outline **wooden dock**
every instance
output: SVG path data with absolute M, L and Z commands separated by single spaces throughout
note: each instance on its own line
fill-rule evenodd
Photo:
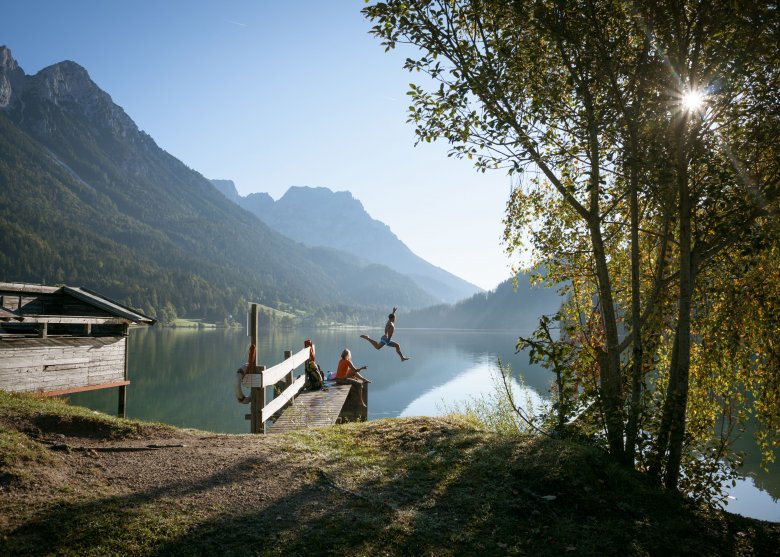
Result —
M 282 433 L 295 430 L 332 425 L 338 423 L 344 407 L 350 393 L 350 385 L 333 385 L 326 386 L 327 390 L 305 391 L 296 396 L 293 403 L 286 408 L 269 429 L 269 433 Z
M 285 350 L 283 362 L 268 368 L 256 364 L 257 352 L 257 304 L 251 304 L 250 325 L 251 344 L 247 364 L 238 370 L 236 394 L 239 403 L 250 404 L 250 413 L 245 415 L 250 422 L 250 433 L 279 433 L 346 422 L 367 420 L 367 407 L 361 403 L 361 389 L 368 404 L 368 385 L 337 385 L 333 382 L 326 382 L 324 390 L 304 390 L 305 374 L 296 375 L 296 370 L 306 362 L 310 355 L 309 349 L 305 348 L 294 354 Z M 241 390 L 241 386 L 250 388 L 250 396 L 246 396 Z

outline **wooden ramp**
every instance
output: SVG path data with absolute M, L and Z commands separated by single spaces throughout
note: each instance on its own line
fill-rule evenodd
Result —
M 350 393 L 350 385 L 343 385 L 327 384 L 327 390 L 309 391 L 302 392 L 296 396 L 293 403 L 287 406 L 279 417 L 268 430 L 269 433 L 281 433 L 313 427 L 318 427 L 336 424 Z

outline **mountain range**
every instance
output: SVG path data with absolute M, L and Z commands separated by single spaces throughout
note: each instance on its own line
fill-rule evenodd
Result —
M 415 310 L 403 316 L 401 326 L 413 328 L 444 328 L 466 330 L 470 329 L 491 330 L 515 330 L 530 334 L 539 324 L 539 320 L 542 315 L 550 315 L 558 311 L 562 301 L 562 297 L 555 288 L 547 288 L 542 285 L 531 285 L 528 275 L 520 274 L 515 279 L 509 279 L 501 283 L 492 291 L 479 293 L 453 304 L 443 304 Z
M 541 308 L 542 297 L 524 290 L 512 298 L 508 281 L 489 294 L 418 257 L 382 223 L 372 218 L 349 192 L 334 192 L 326 188 L 292 187 L 277 202 L 264 192 L 241 197 L 231 181 L 209 180 L 159 147 L 89 76 L 85 69 L 73 61 L 60 62 L 27 76 L 5 46 L 0 46 L 0 280 L 88 287 L 166 321 L 181 316 L 211 320 L 242 320 L 248 301 L 258 302 L 305 323 L 381 323 L 389 307 L 398 306 L 405 312 L 403 326 L 486 328 L 512 328 Z M 545 313 L 556 310 L 557 298 L 545 299 Z
M 86 70 L 71 60 L 52 65 L 30 77 L 19 67 L 8 48 L 0 46 L 0 267 L 4 280 L 71 284 L 88 287 L 151 313 L 162 309 L 186 316 L 220 320 L 234 313 L 242 316 L 247 300 L 300 313 L 331 308 L 340 315 L 399 305 L 410 308 L 427 306 L 438 301 L 402 273 L 329 248 L 308 247 L 279 233 L 219 193 L 210 181 L 160 148 L 89 76 Z
M 387 266 L 411 278 L 416 285 L 442 303 L 454 303 L 481 292 L 480 288 L 430 263 L 413 253 L 392 231 L 387 225 L 371 217 L 365 210 L 362 204 L 347 191 L 334 192 L 325 187 L 292 187 L 276 202 L 268 193 L 252 193 L 246 196 L 240 196 L 232 180 L 212 180 L 213 185 L 229 199 L 255 215 L 274 229 L 286 236 L 307 245 L 329 247 L 347 252 L 362 260 Z

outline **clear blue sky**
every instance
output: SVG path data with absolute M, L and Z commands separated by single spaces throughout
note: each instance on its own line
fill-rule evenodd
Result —
M 277 199 L 291 186 L 324 186 L 336 191 L 349 190 L 373 217 L 385 222 L 417 255 L 487 290 L 509 277 L 510 262 L 501 247 L 502 218 L 511 180 L 501 171 L 479 175 L 469 162 L 448 158 L 445 143 L 414 146 L 414 127 L 406 122 L 408 84 L 423 77 L 402 70 L 404 54 L 385 50 L 368 32 L 371 24 L 361 16 L 362 0 L 261 1 L 137 0 L 28 0 L 4 3 L 0 23 L 0 43 L 7 46 L 28 75 L 67 58 L 84 66 L 95 82 L 168 152 L 208 178 L 233 179 L 242 195 L 263 190 Z

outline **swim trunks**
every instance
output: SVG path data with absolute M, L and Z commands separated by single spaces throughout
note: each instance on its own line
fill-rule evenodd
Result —
M 382 335 L 381 339 L 380 339 L 379 343 L 381 346 L 388 345 L 389 345 L 391 341 L 386 335 Z

